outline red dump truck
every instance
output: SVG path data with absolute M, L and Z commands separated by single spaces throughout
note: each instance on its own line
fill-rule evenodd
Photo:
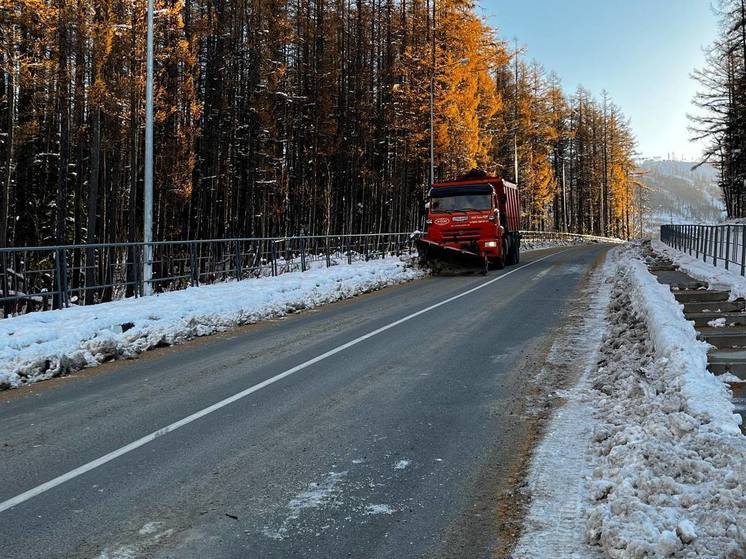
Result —
M 500 177 L 489 177 L 481 171 L 473 171 L 457 180 L 432 184 L 426 204 L 426 225 L 424 234 L 418 239 L 417 244 L 420 260 L 437 272 L 448 267 L 475 269 L 485 274 L 489 268 L 499 268 L 518 263 L 520 258 L 520 206 L 518 188 Z

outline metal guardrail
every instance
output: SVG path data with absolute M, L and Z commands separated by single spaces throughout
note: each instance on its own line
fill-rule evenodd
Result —
M 218 282 L 279 275 L 288 272 L 308 270 L 312 267 L 328 267 L 339 263 L 382 258 L 387 255 L 413 254 L 417 233 L 400 232 L 394 233 L 219 239 L 153 242 L 153 292 L 158 293 Z M 65 308 L 71 305 L 88 305 L 144 295 L 142 272 L 145 242 L 110 243 L 31 247 L 0 248 L 0 316 L 6 317 L 36 311 Z M 520 231 L 524 240 L 586 240 L 604 242 L 614 242 L 619 240 L 596 236 L 553 232 Z
M 240 280 L 308 270 L 313 267 L 328 267 L 344 261 L 349 262 L 414 252 L 414 236 L 410 233 L 382 233 L 327 236 L 313 236 L 221 239 L 153 242 L 153 291 L 157 293 L 229 280 Z M 63 308 L 71 305 L 93 304 L 142 295 L 144 291 L 142 272 L 145 242 L 55 246 L 0 248 L 0 306 L 4 317 L 36 311 Z
M 742 276 L 746 275 L 746 225 L 661 225 L 660 241 L 671 247 L 691 255 L 706 262 L 710 261 L 714 267 L 721 265 L 727 270 L 735 267 Z

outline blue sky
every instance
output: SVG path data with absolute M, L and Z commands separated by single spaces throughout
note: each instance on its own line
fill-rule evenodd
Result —
M 689 75 L 693 69 L 703 65 L 702 47 L 712 42 L 717 35 L 717 21 L 707 0 L 480 0 L 481 11 L 503 39 L 517 39 L 527 50 L 526 58 L 538 60 L 546 69 L 558 72 L 567 91 L 573 91 L 581 84 L 598 96 L 605 88 L 631 121 L 641 155 L 665 157 L 669 152 L 692 160 L 700 153 L 701 147 L 688 141 L 686 112 L 692 112 L 691 99 L 697 87 Z

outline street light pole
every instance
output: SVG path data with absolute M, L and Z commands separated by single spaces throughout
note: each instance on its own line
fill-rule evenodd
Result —
M 432 57 L 431 82 L 430 85 L 430 180 L 431 186 L 435 181 L 434 145 L 434 97 L 436 65 L 436 51 L 435 28 L 435 17 L 436 13 L 435 4 L 435 0 L 431 0 L 432 4 L 432 21 L 431 25 L 432 43 L 431 53 Z
M 144 172 L 144 212 L 143 233 L 144 243 L 143 266 L 143 294 L 147 296 L 152 295 L 152 265 L 153 257 L 152 234 L 153 192 L 153 34 L 154 0 L 148 0 L 147 11 L 147 51 L 146 74 L 146 106 Z
M 517 135 L 518 127 L 519 77 L 519 64 L 518 55 L 519 57 L 518 41 L 515 37 L 515 81 L 514 104 L 514 122 L 513 126 L 514 128 L 513 132 L 514 138 L 514 180 L 517 186 L 519 182 L 519 171 L 518 152 Z

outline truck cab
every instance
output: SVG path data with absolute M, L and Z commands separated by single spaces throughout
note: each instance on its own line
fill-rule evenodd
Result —
M 520 256 L 520 237 L 519 230 L 520 220 L 518 191 L 515 185 L 497 177 L 471 174 L 461 179 L 433 184 L 428 194 L 425 233 L 423 240 L 444 248 L 475 255 L 483 259 L 492 267 L 501 268 L 506 264 L 518 263 Z

